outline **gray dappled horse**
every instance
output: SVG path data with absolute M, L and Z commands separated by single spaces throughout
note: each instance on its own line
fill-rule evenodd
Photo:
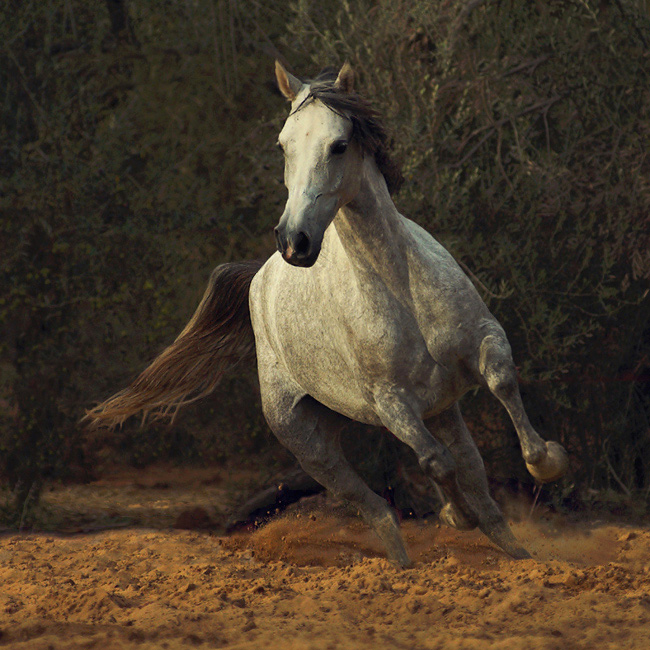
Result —
M 347 64 L 339 72 L 328 70 L 305 84 L 276 63 L 277 82 L 292 109 L 277 141 L 285 154 L 286 207 L 275 231 L 279 250 L 265 263 L 226 264 L 215 269 L 201 304 L 181 335 L 129 387 L 87 414 L 97 424 L 115 425 L 139 411 L 165 415 L 213 390 L 224 371 L 255 348 L 264 414 L 276 437 L 295 454 L 304 469 L 334 494 L 354 504 L 382 541 L 390 559 L 406 566 L 410 563 L 394 514 L 385 500 L 371 491 L 347 462 L 339 443 L 339 432 L 349 419 L 385 427 L 414 450 L 425 473 L 440 487 L 446 502 L 439 517 L 447 524 L 466 531 L 477 526 L 498 546 L 515 558 L 530 557 L 516 540 L 489 493 L 483 462 L 458 409 L 458 399 L 473 386 L 486 386 L 510 412 L 529 471 L 540 481 L 555 480 L 567 470 L 568 459 L 560 444 L 543 441 L 530 424 L 521 401 L 510 347 L 504 332 L 454 259 L 432 236 L 397 211 L 390 194 L 402 179 L 388 155 L 385 132 L 372 108 L 353 91 L 353 72 Z

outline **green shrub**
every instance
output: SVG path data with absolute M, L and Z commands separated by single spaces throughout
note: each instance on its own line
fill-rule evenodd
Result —
M 520 370 L 525 402 L 541 432 L 564 443 L 572 455 L 575 482 L 597 488 L 608 485 L 630 491 L 650 486 L 648 392 L 637 378 L 648 365 L 650 250 L 650 162 L 648 158 L 650 127 L 650 19 L 629 3 L 571 1 L 544 3 L 516 1 L 450 2 L 436 5 L 420 2 L 404 5 L 360 0 L 341 3 L 333 19 L 314 4 L 300 3 L 291 30 L 304 50 L 315 53 L 313 66 L 350 60 L 360 76 L 359 86 L 378 103 L 391 124 L 407 180 L 397 202 L 399 208 L 439 238 L 471 274 L 486 301 L 508 332 Z M 498 449 L 514 448 L 512 430 L 490 403 L 465 401 L 465 406 L 487 458 L 504 457 Z

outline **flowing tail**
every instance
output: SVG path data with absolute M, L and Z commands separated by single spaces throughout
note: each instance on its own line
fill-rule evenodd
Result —
M 208 395 L 215 389 L 224 373 L 243 359 L 252 355 L 255 346 L 248 302 L 251 281 L 261 267 L 262 261 L 221 264 L 212 273 L 205 293 L 194 315 L 175 341 L 160 354 L 136 379 L 130 386 L 87 412 L 84 420 L 89 422 L 90 426 L 114 428 L 135 413 L 152 414 L 155 419 L 174 417 L 179 408 Z

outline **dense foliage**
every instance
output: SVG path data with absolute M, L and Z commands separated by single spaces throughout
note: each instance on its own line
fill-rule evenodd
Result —
M 565 443 L 574 460 L 575 479 L 580 485 L 612 486 L 627 493 L 647 487 L 650 476 L 650 441 L 648 435 L 648 333 L 650 261 L 649 109 L 650 37 L 648 14 L 639 12 L 636 2 L 443 2 L 435 13 L 418 3 L 398 11 L 388 2 L 343 3 L 335 18 L 308 9 L 298 14 L 293 30 L 304 50 L 351 61 L 363 74 L 363 88 L 381 101 L 394 126 L 396 147 L 402 155 L 407 181 L 397 204 L 442 240 L 471 274 L 512 341 L 530 415 L 543 432 Z M 509 430 L 506 421 L 484 402 L 471 418 L 479 438 L 486 443 L 489 458 L 502 461 L 511 454 L 501 432 Z M 516 468 L 498 463 L 512 476 Z
M 563 441 L 575 462 L 565 487 L 612 488 L 649 497 L 650 445 L 648 373 L 650 248 L 650 24 L 642 2 L 573 0 L 542 2 L 494 0 L 396 3 L 385 0 L 343 0 L 337 3 L 256 1 L 196 0 L 187 3 L 108 0 L 56 0 L 48 3 L 7 0 L 0 21 L 0 183 L 0 278 L 0 469 L 16 496 L 19 513 L 47 478 L 89 473 L 91 461 L 78 421 L 86 407 L 120 387 L 177 333 L 194 309 L 212 266 L 226 260 L 264 257 L 274 249 L 270 232 L 282 209 L 281 165 L 273 146 L 286 109 L 272 82 L 272 58 L 283 55 L 299 74 L 315 74 L 322 65 L 351 61 L 363 93 L 376 103 L 390 125 L 407 180 L 397 206 L 436 235 L 464 265 L 511 338 L 531 418 L 544 435 Z M 115 436 L 115 446 L 129 462 L 146 462 L 160 456 L 196 461 L 222 459 L 240 451 L 262 457 L 272 443 L 253 397 L 254 374 L 249 370 L 229 381 L 212 401 L 187 412 L 170 428 L 138 430 L 137 422 Z M 463 406 L 493 472 L 524 477 L 511 427 L 490 400 L 467 399 Z

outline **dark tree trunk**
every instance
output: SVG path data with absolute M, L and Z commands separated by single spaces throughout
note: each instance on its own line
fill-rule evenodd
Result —
M 115 39 L 129 42 L 137 45 L 137 43 L 128 12 L 127 0 L 105 0 L 111 23 L 111 34 Z

